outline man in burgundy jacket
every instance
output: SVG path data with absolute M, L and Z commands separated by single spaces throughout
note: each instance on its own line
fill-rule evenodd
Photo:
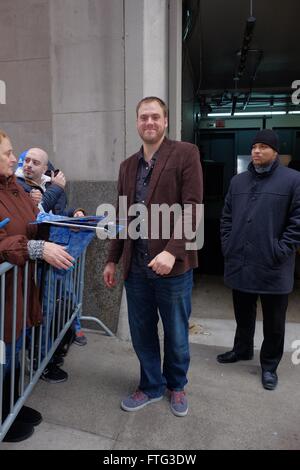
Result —
M 190 143 L 172 141 L 164 137 L 168 123 L 166 104 L 158 97 L 146 97 L 137 104 L 137 129 L 143 143 L 141 149 L 121 164 L 118 183 L 119 196 L 127 197 L 127 210 L 134 204 L 138 204 L 142 214 L 136 227 L 137 237 L 127 232 L 127 237 L 112 240 L 104 273 L 105 285 L 110 288 L 116 285 L 116 265 L 123 255 L 123 269 L 127 299 L 130 330 L 134 349 L 140 362 L 140 381 L 137 391 L 121 402 L 121 408 L 126 411 L 136 411 L 153 402 L 161 400 L 166 388 L 170 391 L 171 410 L 177 416 L 185 416 L 188 411 L 187 397 L 184 391 L 190 359 L 188 337 L 188 323 L 191 310 L 191 298 L 193 279 L 193 270 L 197 265 L 197 250 L 187 250 L 186 230 L 182 230 L 183 235 L 177 235 L 178 228 L 184 224 L 184 220 L 190 218 L 194 230 L 196 226 L 196 208 L 202 201 L 202 173 L 198 148 Z M 151 214 L 155 206 L 164 204 L 170 207 L 175 203 L 180 207 L 182 218 L 175 216 L 169 219 L 169 236 L 161 226 L 167 221 L 162 218 L 155 228 Z M 164 327 L 164 359 L 162 368 L 157 324 L 159 319 L 158 310 Z M 188 217 L 186 207 L 192 209 Z M 128 222 L 131 220 L 127 211 Z

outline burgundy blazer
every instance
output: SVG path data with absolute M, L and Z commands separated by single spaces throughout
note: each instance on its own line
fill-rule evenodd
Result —
M 183 207 L 184 204 L 196 205 L 202 203 L 203 189 L 203 179 L 198 147 L 190 143 L 174 141 L 165 138 L 158 151 L 158 156 L 152 173 L 145 204 L 148 210 L 148 223 L 149 233 L 151 233 L 151 205 L 156 204 L 166 204 L 171 205 L 177 203 Z M 168 276 L 174 276 L 179 275 L 198 265 L 198 258 L 197 251 L 187 251 L 185 247 L 186 241 L 184 237 L 177 239 L 173 238 L 174 220 L 171 220 L 170 237 L 163 240 L 160 229 L 158 239 L 149 239 L 150 261 L 161 252 L 165 250 L 174 255 L 176 259 L 173 269 Z M 119 173 L 118 186 L 118 196 L 127 196 L 127 208 L 134 203 L 139 152 L 122 162 Z M 124 280 L 128 277 L 133 250 L 133 242 L 128 236 L 125 240 L 119 238 L 111 240 L 107 262 L 118 263 L 122 256 L 123 262 L 123 268 Z M 193 219 L 193 226 L 195 229 L 195 213 Z M 128 216 L 128 224 L 133 219 Z M 120 207 L 117 203 L 117 215 Z

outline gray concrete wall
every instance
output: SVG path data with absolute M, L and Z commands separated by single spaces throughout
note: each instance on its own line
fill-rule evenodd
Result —
M 98 181 L 116 180 L 120 164 L 124 157 L 124 58 L 123 35 L 123 2 L 119 0 L 51 0 L 50 7 L 51 60 L 54 158 L 56 165 L 63 165 L 68 178 L 73 181 L 87 180 Z
M 49 51 L 49 25 L 48 0 L 1 0 L 0 5 L 0 79 L 6 82 L 6 104 L 0 106 L 0 125 L 10 136 L 17 154 L 29 147 L 39 145 L 48 151 L 52 150 L 52 121 L 51 98 L 50 62 Z

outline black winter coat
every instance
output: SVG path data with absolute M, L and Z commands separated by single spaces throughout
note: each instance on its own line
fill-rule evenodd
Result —
M 261 174 L 257 173 L 251 162 L 247 171 L 233 177 L 225 202 L 221 222 L 221 240 L 225 263 L 224 281 L 230 288 L 246 292 L 274 294 L 287 294 L 293 290 L 295 256 L 296 248 L 300 246 L 300 173 L 283 166 L 279 162 L 278 157 L 269 171 Z

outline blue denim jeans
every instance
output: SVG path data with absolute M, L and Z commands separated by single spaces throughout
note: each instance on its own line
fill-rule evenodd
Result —
M 12 343 L 6 343 L 5 348 L 5 362 L 3 370 L 3 377 L 11 371 L 13 349 L 12 348 Z M 15 353 L 15 368 L 17 369 L 19 366 L 19 352 L 21 351 L 23 342 L 22 338 L 23 340 L 22 333 L 19 338 L 16 340 Z
M 71 303 L 77 304 L 77 299 L 74 290 L 73 279 L 67 276 L 65 272 L 61 274 L 57 273 L 56 270 L 52 270 L 51 277 L 47 271 L 43 289 L 43 323 L 41 347 L 41 360 L 43 360 L 52 346 L 52 324 L 55 314 L 57 322 L 56 307 L 56 300 L 54 297 L 54 288 L 56 280 L 62 282 L 62 295 L 66 294 L 66 311 L 68 306 L 69 297 L 71 297 Z M 76 317 L 73 324 L 76 332 L 80 330 L 80 321 L 78 317 Z M 48 338 L 46 338 L 47 326 L 47 315 L 48 317 Z M 49 282 L 50 284 L 50 297 L 49 294 Z M 63 325 L 58 325 L 60 329 Z M 48 341 L 48 347 L 46 346 Z
M 193 272 L 191 270 L 183 274 L 173 277 L 161 277 L 157 279 L 150 279 L 131 272 L 125 283 L 128 307 L 129 324 L 133 346 L 140 363 L 140 380 L 139 389 L 152 398 L 161 396 L 164 392 L 166 386 L 171 390 L 179 391 L 183 389 L 187 382 L 187 373 L 190 360 L 188 335 L 189 331 L 189 319 L 191 311 L 191 297 L 193 282 Z M 162 321 L 164 332 L 164 351 L 163 368 L 161 368 L 161 356 L 157 325 L 159 320 L 158 309 Z

